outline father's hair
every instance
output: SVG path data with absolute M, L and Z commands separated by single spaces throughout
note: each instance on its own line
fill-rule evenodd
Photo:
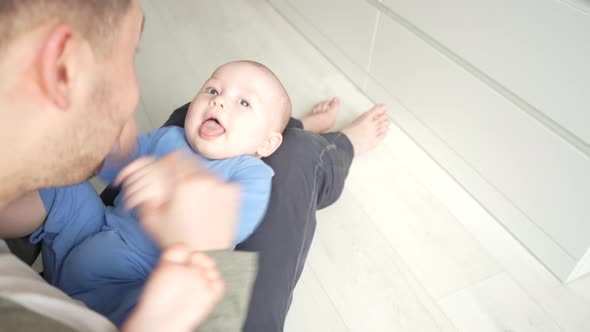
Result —
M 44 23 L 54 21 L 68 24 L 82 34 L 83 38 L 87 39 L 95 51 L 105 53 L 110 53 L 110 43 L 115 33 L 116 29 L 131 6 L 132 0 L 0 0 L 0 52 L 16 37 L 31 30 Z

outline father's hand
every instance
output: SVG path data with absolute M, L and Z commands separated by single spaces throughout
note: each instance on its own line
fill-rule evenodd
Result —
M 127 166 L 119 175 L 116 182 L 123 183 L 123 191 L 130 189 L 139 199 L 134 199 L 134 206 L 139 210 L 141 226 L 164 248 L 179 243 L 185 244 L 196 251 L 227 249 L 232 246 L 236 236 L 240 193 L 237 186 L 223 182 L 211 174 L 201 169 L 195 159 L 181 152 L 176 152 L 158 160 L 139 159 Z

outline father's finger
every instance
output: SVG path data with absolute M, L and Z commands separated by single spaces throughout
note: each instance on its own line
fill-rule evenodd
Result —
M 125 201 L 125 209 L 128 211 L 133 209 L 142 205 L 147 205 L 151 206 L 158 207 L 166 203 L 166 200 L 161 197 L 160 193 L 149 190 L 141 190 L 133 194 L 128 196 Z
M 196 172 L 193 176 L 189 176 L 177 182 L 172 191 L 172 199 L 163 205 L 157 206 L 149 204 L 139 205 L 140 221 L 145 230 L 163 247 L 180 242 L 188 245 L 195 250 L 223 250 L 231 247 L 236 235 L 239 207 L 239 200 L 241 192 L 239 187 L 221 181 L 215 177 L 204 172 Z
M 157 160 L 153 157 L 143 157 L 134 161 L 125 167 L 117 176 L 114 182 L 114 185 L 117 186 L 126 181 L 131 175 L 135 173 L 139 170 L 155 162 Z
M 165 156 L 158 161 L 163 167 L 169 169 L 173 180 L 179 180 L 183 179 L 187 177 L 191 177 L 203 172 L 198 162 L 195 157 L 183 150 L 179 150 L 169 154 Z

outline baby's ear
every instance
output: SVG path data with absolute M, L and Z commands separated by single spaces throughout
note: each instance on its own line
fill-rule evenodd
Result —
M 281 134 L 279 133 L 272 133 L 258 149 L 257 151 L 257 155 L 262 158 L 263 158 L 267 157 L 271 155 L 278 149 L 282 142 L 283 138 Z

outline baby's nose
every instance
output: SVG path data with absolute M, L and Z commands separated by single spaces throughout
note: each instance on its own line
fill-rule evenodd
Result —
M 220 96 L 217 96 L 217 97 L 213 99 L 213 104 L 216 105 L 220 106 L 220 108 L 224 109 L 224 102 Z

